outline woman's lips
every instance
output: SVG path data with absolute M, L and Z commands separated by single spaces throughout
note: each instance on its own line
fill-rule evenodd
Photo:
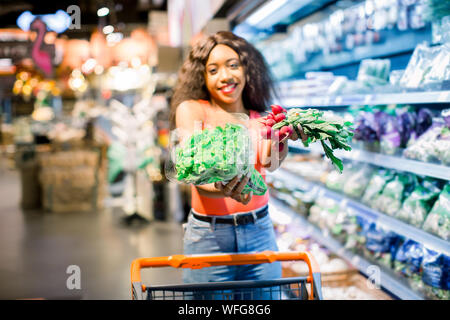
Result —
M 238 84 L 234 83 L 232 84 L 231 84 L 224 86 L 219 89 L 222 93 L 227 94 L 228 94 L 232 93 L 235 89 L 237 85 Z

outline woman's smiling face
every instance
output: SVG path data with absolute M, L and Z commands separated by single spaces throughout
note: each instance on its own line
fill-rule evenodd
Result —
M 240 61 L 239 56 L 233 49 L 225 45 L 219 44 L 214 47 L 211 51 L 206 64 L 205 78 L 206 86 L 210 94 L 211 99 L 215 100 L 220 105 L 231 105 L 241 101 L 242 97 L 242 92 L 245 86 L 245 76 L 244 69 Z

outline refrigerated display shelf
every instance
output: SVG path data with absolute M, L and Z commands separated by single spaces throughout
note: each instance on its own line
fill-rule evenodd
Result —
M 444 165 L 429 163 L 403 158 L 362 150 L 353 149 L 351 152 L 336 150 L 335 154 L 338 158 L 342 158 L 367 163 L 378 166 L 416 174 L 445 180 L 450 180 L 450 167 Z M 322 147 L 318 144 L 312 144 L 309 148 L 304 147 L 302 143 L 298 141 L 290 143 L 289 147 L 304 152 L 311 152 L 324 154 Z
M 374 272 L 373 268 L 374 264 L 363 257 L 352 252 L 347 249 L 340 243 L 330 235 L 329 231 L 325 229 L 321 230 L 280 201 L 272 196 L 269 201 L 269 205 L 288 215 L 292 219 L 296 221 L 298 226 L 303 226 L 308 234 L 316 241 L 327 248 L 334 253 L 345 259 L 350 263 L 369 279 L 373 279 Z M 377 265 L 379 268 L 379 283 L 381 287 L 391 294 L 403 300 L 424 300 L 424 297 L 410 288 L 408 284 L 404 281 L 385 268 Z
M 362 217 L 374 222 L 378 225 L 390 230 L 404 237 L 420 243 L 427 248 L 450 256 L 450 242 L 440 238 L 397 219 L 368 207 L 344 195 L 334 192 L 323 186 L 313 182 L 308 181 L 297 175 L 285 169 L 281 168 L 276 172 L 276 177 L 297 185 L 301 185 L 315 193 L 319 196 L 325 196 L 338 202 L 342 208 L 348 208 L 354 214 Z
M 397 104 L 423 104 L 446 103 L 450 103 L 450 90 L 444 91 L 414 92 L 392 93 L 359 94 L 332 96 L 315 96 L 305 97 L 292 95 L 290 96 L 281 97 L 280 101 L 283 106 L 287 108 L 300 107 L 328 107 L 339 106 L 362 105 L 374 105 Z

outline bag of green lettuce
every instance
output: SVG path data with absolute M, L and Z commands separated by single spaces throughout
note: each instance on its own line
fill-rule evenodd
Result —
M 422 228 L 426 231 L 434 234 L 440 237 L 445 240 L 450 240 L 450 183 L 447 183 L 444 187 L 433 207 L 427 217 L 424 223 Z
M 375 202 L 378 197 L 382 193 L 383 189 L 387 182 L 391 181 L 394 177 L 394 173 L 392 171 L 384 169 L 380 169 L 374 174 L 373 174 L 364 193 L 362 198 L 362 202 L 370 206 L 373 206 Z
M 396 217 L 415 226 L 420 228 L 424 222 L 434 202 L 437 198 L 441 190 L 437 186 L 435 181 L 431 180 L 430 178 L 426 178 L 421 184 L 416 186 L 414 190 L 408 198 L 404 202 L 401 209 L 397 212 Z
M 413 191 L 411 190 L 417 183 L 417 178 L 415 175 L 399 173 L 395 175 L 394 179 L 386 184 L 381 195 L 377 199 L 375 203 L 375 208 L 393 217 L 401 207 L 403 200 Z
M 182 147 L 176 147 L 176 153 L 175 168 L 177 180 L 190 184 L 199 185 L 207 184 L 221 181 L 225 183 L 229 181 L 238 175 L 250 175 L 250 179 L 243 191 L 244 195 L 252 191 L 256 195 L 263 195 L 267 191 L 267 187 L 262 177 L 252 163 L 252 149 L 250 136 L 248 131 L 243 125 L 227 123 L 224 128 L 218 126 L 212 129 L 206 129 L 193 133 Z

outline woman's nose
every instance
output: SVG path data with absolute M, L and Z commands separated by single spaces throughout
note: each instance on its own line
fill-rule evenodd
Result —
M 227 82 L 232 78 L 231 74 L 227 68 L 221 68 L 219 72 L 219 80 L 223 82 Z

